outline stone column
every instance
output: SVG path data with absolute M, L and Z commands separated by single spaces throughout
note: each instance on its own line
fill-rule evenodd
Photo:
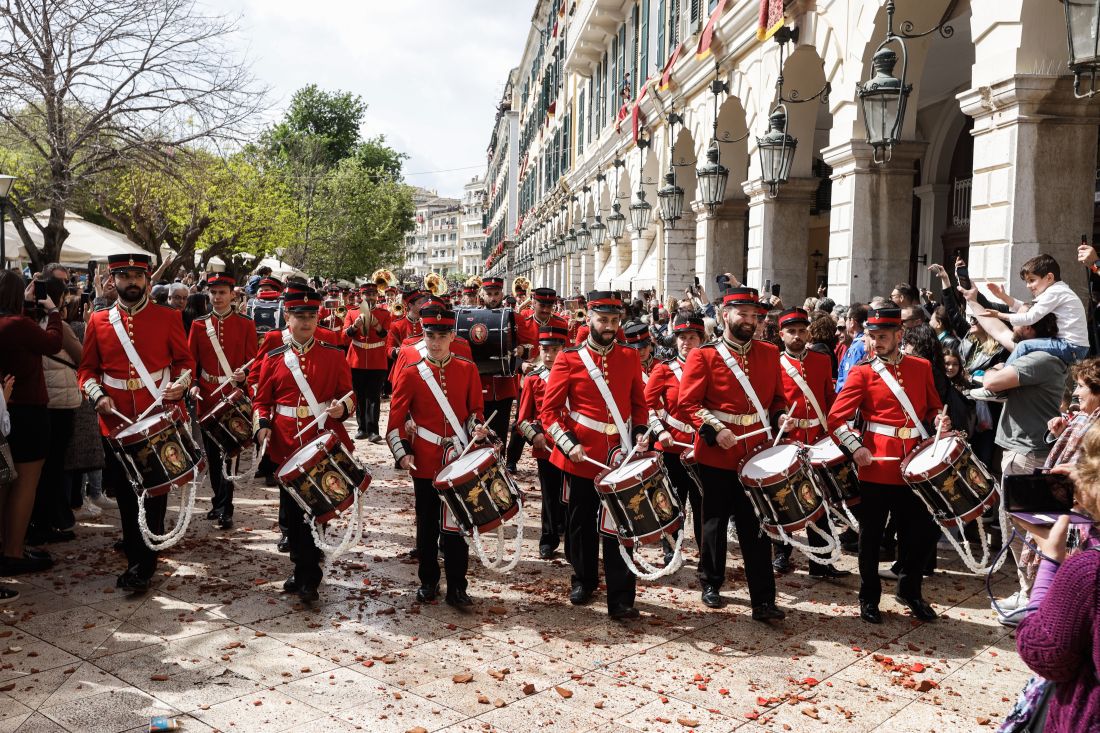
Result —
M 839 303 L 867 302 L 876 295 L 888 296 L 894 284 L 907 281 L 909 274 L 915 163 L 927 144 L 923 142 L 904 142 L 894 148 L 891 163 L 879 166 L 873 163 L 871 146 L 858 139 L 822 150 L 824 161 L 833 168 L 832 203 L 830 215 L 828 294 Z
M 579 257 L 581 261 L 579 282 L 575 283 L 577 291 L 583 293 L 587 292 L 592 289 L 592 284 L 594 280 L 594 270 L 595 258 L 594 247 L 590 244 L 587 250 L 581 253 Z
M 1084 275 L 1068 276 L 1075 268 L 1076 250 L 1082 234 L 1093 235 L 1098 113 L 1097 105 L 1073 97 L 1070 77 L 1026 76 L 1012 78 L 957 95 L 963 112 L 974 118 L 974 169 L 970 231 L 969 270 L 974 281 L 1003 283 L 1016 297 L 1029 298 L 1017 274 L 1023 262 L 1041 252 L 1057 258 L 1068 283 L 1084 296 L 1086 283 Z
M 663 225 L 659 219 L 651 219 L 650 226 L 641 232 L 635 231 L 632 227 L 629 231 L 630 239 L 629 257 L 621 262 L 620 274 L 632 265 L 635 265 L 634 273 L 630 279 L 632 281 L 623 284 L 623 291 L 629 289 L 632 297 L 634 288 L 633 282 L 638 280 L 642 274 L 640 269 L 646 255 L 653 243 L 656 233 L 656 227 Z M 652 216 L 656 217 L 655 210 Z
M 746 222 L 748 207 L 748 199 L 731 199 L 712 210 L 701 202 L 692 202 L 692 209 L 696 215 L 695 219 L 696 227 L 695 270 L 705 291 L 712 297 L 717 294 L 716 275 L 731 272 L 740 280 L 745 277 Z
M 663 251 L 658 252 L 658 269 L 657 294 L 664 300 L 673 295 L 678 298 L 682 297 L 686 288 L 693 285 L 696 274 L 697 228 L 695 212 L 686 206 L 682 218 L 677 221 L 663 224 Z
M 743 187 L 748 197 L 748 260 L 746 264 L 746 281 L 749 286 L 760 289 L 767 279 L 782 286 L 782 294 L 797 293 L 799 302 L 807 289 L 806 276 L 808 252 L 808 232 L 811 203 L 820 181 L 814 178 L 793 178 L 780 187 L 777 197 L 771 198 L 766 195 L 766 188 L 760 179 L 744 182 Z
M 594 290 L 598 288 L 600 283 L 597 279 L 599 276 L 609 255 L 612 244 L 611 240 L 608 240 L 597 247 L 594 243 L 592 246 L 593 252 L 592 260 L 593 264 L 592 271 L 592 276 L 583 292 L 586 293 L 590 290 Z
M 582 262 L 584 258 L 584 253 L 579 253 L 569 256 L 570 267 L 569 278 L 566 288 L 563 292 L 572 292 L 580 287 L 582 272 Z
M 952 263 L 939 262 L 942 250 L 942 236 L 947 226 L 947 210 L 951 185 L 945 183 L 941 184 L 926 184 L 918 187 L 913 191 L 919 198 L 921 203 L 919 229 L 920 234 L 919 255 L 925 255 L 927 264 L 937 263 L 942 264 L 951 272 L 953 268 Z M 916 286 L 923 288 L 931 288 L 931 278 L 926 267 L 918 265 Z

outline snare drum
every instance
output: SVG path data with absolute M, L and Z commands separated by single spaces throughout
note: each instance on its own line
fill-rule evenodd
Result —
M 363 494 L 372 480 L 371 474 L 356 461 L 334 432 L 325 431 L 296 451 L 280 466 L 276 474 L 277 481 L 316 524 L 325 524 L 352 505 L 354 498 L 353 490 Z
M 164 412 L 153 414 L 113 432 L 109 437 L 112 444 L 119 449 L 121 461 L 130 479 L 150 496 L 166 495 L 172 488 L 180 487 L 194 480 L 205 468 L 205 457 L 188 432 L 176 409 L 170 409 Z
M 819 487 L 831 505 L 838 507 L 842 504 L 850 508 L 860 503 L 860 484 L 854 463 L 845 455 L 832 439 L 825 437 L 810 447 L 809 461 L 815 473 Z
M 240 388 L 226 390 L 219 400 L 199 421 L 199 425 L 204 434 L 217 444 L 227 460 L 235 457 L 252 444 L 252 406 L 250 401 Z
M 606 533 L 613 533 L 625 547 L 655 543 L 665 536 L 673 538 L 683 525 L 683 510 L 678 501 L 658 453 L 649 452 L 636 455 L 634 460 L 598 474 L 594 484 L 602 503 L 604 519 L 609 519 L 613 527 L 606 521 L 601 521 L 601 529 Z
M 774 540 L 781 541 L 780 527 L 788 535 L 819 519 L 826 511 L 823 499 L 814 479 L 814 472 L 807 459 L 807 449 L 800 444 L 787 443 L 761 449 L 742 460 L 738 470 L 740 480 L 754 506 L 763 528 Z
M 493 530 L 516 515 L 520 508 L 520 493 L 509 475 L 500 469 L 497 453 L 492 447 L 475 448 L 443 467 L 432 483 L 463 532 L 471 535 L 474 528 L 483 533 Z
M 999 495 L 996 488 L 996 483 L 986 468 L 973 454 L 963 432 L 947 432 L 942 437 L 934 451 L 935 437 L 924 440 L 901 463 L 902 478 L 913 488 L 929 507 L 935 520 L 942 525 L 953 526 L 964 524 L 977 518 L 996 503 Z

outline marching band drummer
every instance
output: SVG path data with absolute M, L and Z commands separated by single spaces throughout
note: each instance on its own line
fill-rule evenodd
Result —
M 568 492 L 567 529 L 569 536 L 566 544 L 573 571 L 570 602 L 576 605 L 588 604 L 599 583 L 600 504 L 593 480 L 602 469 L 588 458 L 611 467 L 622 461 L 636 440 L 640 451 L 648 447 L 645 403 L 640 362 L 636 352 L 617 343 L 614 336 L 620 329 L 622 302 L 609 291 L 598 291 L 588 294 L 588 335 L 581 345 L 566 349 L 556 358 L 544 392 L 540 420 L 555 445 L 550 461 L 566 474 Z M 637 618 L 640 614 L 634 606 L 636 579 L 620 555 L 618 538 L 606 535 L 602 539 L 608 615 L 615 619 Z
M 404 317 L 392 319 L 387 333 L 385 350 L 391 359 L 395 359 L 404 341 L 409 337 L 422 335 L 423 331 L 419 312 L 429 296 L 427 292 L 415 288 L 402 292 L 401 297 L 405 311 Z M 391 372 L 391 383 L 396 376 L 396 372 Z
M 810 447 L 826 435 L 826 427 L 823 423 L 835 397 L 832 380 L 831 359 L 827 355 L 808 349 L 810 316 L 803 308 L 791 308 L 780 313 L 777 322 L 784 349 L 779 357 L 780 377 L 787 411 L 779 420 L 779 427 L 784 429 L 784 440 L 796 441 Z M 833 579 L 850 576 L 850 572 L 809 560 L 809 576 L 814 579 Z M 787 572 L 791 569 L 790 558 L 794 547 L 786 543 L 773 543 L 774 556 L 773 565 L 776 572 Z M 807 531 L 809 546 L 824 547 L 829 533 L 827 515 L 822 515 L 815 524 L 822 533 Z
M 195 365 L 184 334 L 179 313 L 169 308 L 152 303 L 148 295 L 150 255 L 108 255 L 108 269 L 117 293 L 117 302 L 110 308 L 93 312 L 87 325 L 77 377 L 82 389 L 99 414 L 101 432 L 105 436 L 125 424 L 116 412 L 133 421 L 163 396 L 163 404 L 180 401 L 190 383 Z M 128 567 L 117 579 L 116 586 L 128 592 L 145 592 L 157 567 L 157 553 L 146 545 L 138 525 L 139 499 L 132 488 L 122 465 L 112 449 L 106 449 L 103 485 L 115 489 L 123 533 L 123 541 Z M 148 528 L 153 534 L 163 534 L 168 494 L 145 498 Z
M 450 353 L 455 335 L 455 315 L 453 311 L 436 308 L 424 309 L 421 319 L 427 352 L 425 357 L 395 372 L 386 438 L 398 469 L 410 471 L 414 487 L 420 587 L 415 595 L 419 602 L 427 603 L 437 599 L 440 574 L 437 549 L 442 548 L 447 584 L 446 603 L 462 610 L 473 603 L 467 592 L 468 546 L 457 524 L 451 520 L 432 481 L 445 464 L 460 452 L 466 440 L 482 441 L 489 435 L 484 422 L 481 382 L 477 367 L 471 360 Z
M 377 284 L 367 283 L 360 286 L 359 291 L 361 298 L 358 309 L 348 309 L 344 323 L 345 334 L 351 343 L 346 356 L 350 366 L 356 401 L 359 406 L 357 414 L 358 429 L 356 439 L 367 439 L 376 444 L 382 442 L 379 425 L 382 389 L 386 378 L 388 362 L 385 348 L 386 336 L 393 317 L 389 310 L 377 304 Z
M 512 408 L 517 396 L 517 387 L 515 377 L 485 374 L 482 378 L 482 387 L 484 407 L 487 414 L 495 414 L 490 427 L 502 442 L 509 443 L 510 431 Z M 504 307 L 503 302 L 504 293 L 503 288 L 504 282 L 503 278 L 486 276 L 482 281 L 482 298 L 485 309 L 495 309 Z M 506 469 L 511 470 L 512 466 L 506 465 Z M 506 454 L 509 452 L 505 444 Z
M 541 287 L 533 289 L 529 306 L 518 313 L 516 319 L 516 339 L 521 350 L 520 355 L 522 360 L 515 376 L 517 386 L 518 398 L 522 402 L 522 387 L 524 375 L 539 364 L 540 328 L 548 323 L 552 316 L 558 295 L 554 289 Z M 519 439 L 518 415 L 507 450 L 506 469 L 515 475 L 525 441 Z M 516 285 L 516 290 L 520 289 L 521 285 Z
M 565 321 L 556 316 L 550 316 L 545 324 L 539 324 L 538 341 L 540 362 L 525 377 L 517 415 L 517 430 L 532 447 L 532 455 L 536 460 L 542 500 L 539 549 L 540 559 L 552 558 L 565 532 L 565 508 L 562 502 L 563 472 L 549 460 L 552 447 L 539 419 L 543 401 L 543 395 L 554 361 L 567 341 L 568 327 Z M 537 300 L 540 288 L 534 293 Z
M 682 507 L 691 502 L 694 536 L 698 546 L 702 546 L 702 498 L 696 483 L 679 459 L 684 450 L 682 444 L 692 443 L 695 438 L 695 429 L 691 423 L 691 416 L 682 409 L 679 399 L 680 384 L 688 355 L 702 344 L 705 336 L 705 327 L 702 318 L 693 315 L 679 317 L 673 326 L 677 352 L 674 358 L 656 363 L 651 370 L 645 390 L 650 425 L 659 447 L 663 452 L 663 461 Z M 672 560 L 672 548 L 666 544 L 666 564 Z
M 192 389 L 192 395 L 200 405 L 200 415 L 210 410 L 228 393 L 229 387 L 213 394 L 221 384 L 231 380 L 235 386 L 246 384 L 247 374 L 244 365 L 255 356 L 257 340 L 256 327 L 250 318 L 237 314 L 232 307 L 235 279 L 225 273 L 211 273 L 207 279 L 208 291 L 212 306 L 212 313 L 196 318 L 192 323 L 188 341 L 190 350 L 195 362 L 197 382 Z M 213 493 L 212 507 L 206 519 L 217 520 L 220 528 L 227 529 L 233 525 L 233 482 L 227 480 L 223 474 L 223 458 L 221 449 L 216 442 L 204 434 L 203 441 L 208 460 L 209 475 Z
M 633 349 L 638 353 L 643 377 L 643 384 L 648 384 L 652 367 L 655 363 L 653 358 L 654 348 L 648 324 L 641 322 L 636 322 L 627 325 L 624 329 L 624 337 L 623 341 L 626 346 Z
M 939 413 L 941 406 L 929 361 L 900 352 L 902 322 L 899 308 L 884 308 L 871 310 L 864 327 L 874 346 L 874 355 L 852 368 L 828 415 L 828 428 L 844 452 L 851 456 L 859 468 L 861 491 L 859 522 L 860 617 L 873 625 L 883 622 L 879 609 L 881 583 L 878 573 L 879 548 L 888 513 L 893 515 L 898 525 L 898 582 L 896 599 L 922 621 L 932 621 L 938 616 L 922 596 L 922 575 L 930 553 L 934 551 L 939 530 L 921 499 L 902 479 L 900 463 L 935 427 L 950 429 L 950 418 Z M 858 411 L 865 423 L 862 435 L 848 426 Z
M 775 605 L 775 580 L 770 561 L 770 543 L 760 530 L 760 525 L 737 471 L 740 461 L 771 436 L 771 415 L 782 411 L 782 396 L 777 369 L 778 349 L 770 343 L 753 339 L 757 325 L 767 311 L 754 288 L 728 288 L 723 295 L 724 333 L 718 341 L 692 350 L 684 367 L 679 396 L 681 409 L 691 416 L 696 430 L 695 453 L 702 485 L 717 488 L 703 493 L 703 541 L 700 549 L 699 576 L 702 587 L 702 601 L 707 607 L 720 608 L 723 602 L 719 592 L 724 581 L 727 555 L 727 525 L 732 514 L 742 554 L 754 621 L 782 620 L 786 614 Z
M 350 452 L 355 446 L 341 423 L 355 411 L 354 397 L 341 398 L 351 390 L 351 374 L 342 348 L 317 339 L 315 335 L 321 298 L 316 292 L 291 293 L 284 302 L 290 331 L 290 342 L 267 353 L 263 359 L 253 405 L 255 436 L 260 445 L 268 443 L 268 454 L 276 465 L 280 465 L 298 449 L 325 431 L 332 431 Z M 319 598 L 317 590 L 322 578 L 321 553 L 315 543 L 302 508 L 288 495 L 280 501 L 281 512 L 285 511 L 287 536 L 294 563 L 294 572 L 283 584 L 284 591 L 297 594 L 306 603 Z M 327 416 L 320 424 L 310 426 L 311 421 L 323 414 Z M 281 496 L 287 489 L 280 488 Z

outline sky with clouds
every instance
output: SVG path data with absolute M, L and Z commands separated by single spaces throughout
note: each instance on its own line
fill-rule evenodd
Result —
M 327 90 L 345 90 L 359 94 L 368 105 L 363 135 L 384 134 L 392 146 L 410 155 L 405 167 L 408 183 L 435 189 L 442 195 L 461 196 L 463 186 L 473 175 L 485 173 L 485 154 L 498 102 L 509 70 L 519 62 L 534 7 L 533 0 L 206 0 L 211 9 L 239 17 L 238 42 L 259 80 L 271 87 L 271 118 L 281 116 L 295 90 L 312 82 Z

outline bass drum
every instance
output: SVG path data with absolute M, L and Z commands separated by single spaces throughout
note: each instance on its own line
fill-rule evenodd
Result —
M 258 338 L 262 341 L 263 335 L 269 331 L 283 328 L 285 324 L 282 313 L 282 299 L 272 301 L 253 299 L 248 302 L 246 314 L 254 321 Z
M 489 309 L 488 308 L 456 308 L 456 334 L 469 342 L 474 362 L 478 368 L 479 374 L 484 375 L 509 377 L 515 375 L 515 349 L 517 342 L 514 310 L 508 308 Z

